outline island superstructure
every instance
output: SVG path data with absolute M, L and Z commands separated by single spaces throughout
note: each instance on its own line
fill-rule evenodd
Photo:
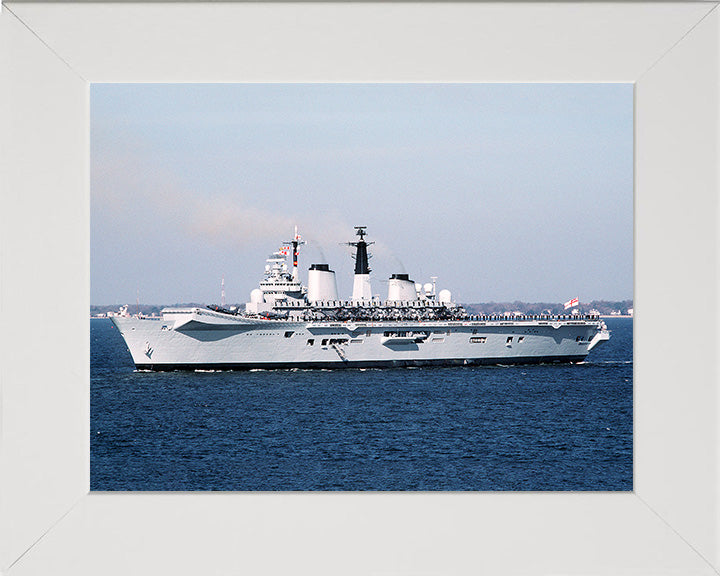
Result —
M 471 316 L 453 301 L 449 290 L 436 291 L 435 279 L 423 285 L 415 282 L 404 272 L 390 275 L 386 300 L 373 296 L 366 227 L 360 225 L 356 230 L 357 241 L 347 243 L 354 247 L 355 269 L 352 297 L 348 300 L 339 299 L 335 274 L 326 262 L 313 264 L 308 268 L 307 285 L 301 283 L 299 275 L 299 247 L 304 244 L 296 229 L 293 238 L 267 258 L 264 276 L 242 311 L 221 306 L 164 308 L 160 317 L 114 316 L 112 320 L 124 338 L 137 370 L 177 370 L 312 368 L 355 368 L 397 366 L 498 364 L 583 361 L 592 349 L 609 339 L 610 335 L 603 321 L 596 315 Z M 291 257 L 292 267 L 287 266 L 288 251 Z

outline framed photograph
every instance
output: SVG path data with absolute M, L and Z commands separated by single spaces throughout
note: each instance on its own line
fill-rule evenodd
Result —
M 91 88 L 91 490 L 356 491 L 632 491 L 633 85 L 629 83 L 571 84 L 467 83 L 243 83 L 239 84 L 94 84 Z
M 718 39 L 720 20 L 715 3 L 545 4 L 486 3 L 436 4 L 53 3 L 9 2 L 0 15 L 2 142 L 0 233 L 0 319 L 2 346 L 2 498 L 0 514 L 0 567 L 7 574 L 209 572 L 408 574 L 491 573 L 562 574 L 715 574 L 720 565 L 717 532 L 718 443 L 714 319 L 717 284 Z M 90 493 L 89 289 L 90 265 L 90 84 L 142 82 L 322 83 L 632 83 L 634 87 L 635 256 L 634 447 L 633 492 L 620 493 L 285 493 Z

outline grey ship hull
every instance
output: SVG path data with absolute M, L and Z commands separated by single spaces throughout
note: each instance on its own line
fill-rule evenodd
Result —
M 519 320 L 495 319 L 418 322 L 295 322 L 284 320 L 252 319 L 199 308 L 166 310 L 161 318 L 114 317 L 113 321 L 125 340 L 137 368 L 149 370 L 187 370 L 309 368 L 354 368 L 408 366 L 503 364 L 583 361 L 591 349 L 610 337 L 600 320 L 592 318 L 524 318 Z

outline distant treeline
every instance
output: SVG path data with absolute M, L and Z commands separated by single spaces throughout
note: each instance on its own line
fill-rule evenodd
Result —
M 496 302 L 463 304 L 468 313 L 477 315 L 482 314 L 489 315 L 519 312 L 523 314 L 533 315 L 546 313 L 555 314 L 566 313 L 562 303 L 529 303 L 516 301 L 514 302 Z M 586 313 L 593 309 L 604 315 L 620 312 L 625 315 L 628 309 L 633 307 L 633 300 L 616 301 L 595 300 L 588 303 L 580 302 L 579 310 Z M 181 304 L 166 305 L 128 304 L 128 313 L 135 314 L 139 312 L 144 315 L 160 314 L 161 310 L 166 307 L 189 307 L 196 306 L 203 307 L 205 304 L 191 303 L 183 303 Z M 118 311 L 121 305 L 112 305 L 98 306 L 92 305 L 90 311 L 92 316 Z M 226 306 L 235 306 L 244 311 L 244 303 L 242 304 L 229 304 Z

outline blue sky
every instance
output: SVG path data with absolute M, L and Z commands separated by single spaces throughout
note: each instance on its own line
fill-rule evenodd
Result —
M 385 297 L 390 273 L 406 272 L 418 283 L 437 275 L 439 288 L 449 288 L 460 302 L 523 300 L 561 302 L 578 295 L 582 300 L 632 298 L 633 220 L 633 97 L 631 84 L 185 84 L 93 84 L 91 88 L 91 304 L 134 303 L 138 289 L 142 303 L 219 302 L 223 276 L 228 302 L 243 303 L 261 278 L 266 256 L 291 236 L 294 224 L 308 242 L 300 257 L 303 273 L 311 263 L 326 262 L 337 272 L 340 297 L 349 297 L 352 287 L 351 249 L 339 243 L 353 240 L 353 225 L 367 225 L 372 246 L 373 291 Z

